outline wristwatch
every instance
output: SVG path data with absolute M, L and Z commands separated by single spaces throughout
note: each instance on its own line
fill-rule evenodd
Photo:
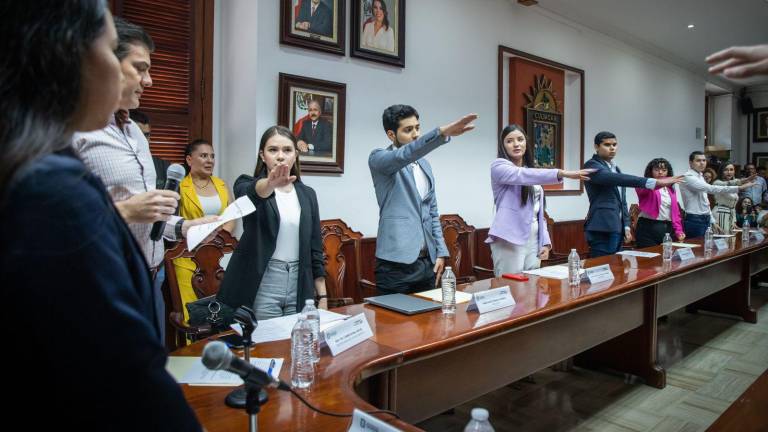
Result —
M 186 219 L 180 218 L 175 225 L 175 231 L 176 239 L 180 241 L 183 237 L 182 232 L 183 221 Z

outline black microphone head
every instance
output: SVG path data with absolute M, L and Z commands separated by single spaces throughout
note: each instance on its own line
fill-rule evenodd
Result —
M 214 370 L 225 370 L 229 367 L 233 355 L 225 343 L 218 341 L 210 341 L 204 348 L 202 356 L 202 362 L 207 369 Z
M 178 164 L 171 164 L 167 169 L 166 178 L 170 180 L 174 180 L 179 182 L 186 176 L 186 171 L 182 165 Z

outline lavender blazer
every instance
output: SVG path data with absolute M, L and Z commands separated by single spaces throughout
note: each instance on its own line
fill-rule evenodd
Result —
M 557 177 L 558 169 L 535 169 L 518 167 L 508 160 L 500 158 L 493 161 L 491 165 L 491 180 L 496 212 L 486 243 L 491 243 L 496 239 L 501 239 L 517 245 L 525 245 L 528 241 L 533 215 L 533 200 L 528 200 L 525 205 L 521 205 L 521 187 L 529 185 L 556 184 L 560 182 Z M 542 199 L 538 214 L 539 227 L 538 234 L 539 249 L 545 245 L 552 245 L 544 218 L 544 200 Z

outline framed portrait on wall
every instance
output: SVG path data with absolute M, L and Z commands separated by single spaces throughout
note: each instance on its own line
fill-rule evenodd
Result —
M 280 43 L 342 55 L 346 55 L 345 46 L 345 0 L 281 0 L 280 13 Z
M 764 108 L 759 108 L 754 111 L 753 126 L 753 142 L 768 142 L 768 107 Z
M 554 168 L 568 170 L 578 170 L 584 162 L 584 126 L 585 122 L 584 95 L 585 72 L 581 69 L 505 46 L 498 46 L 498 127 L 499 133 L 509 124 L 524 125 L 528 145 L 532 152 L 534 166 L 538 168 Z M 564 178 L 563 183 L 542 186 L 548 195 L 579 195 L 584 191 L 583 182 Z
M 405 67 L 405 0 L 352 0 L 351 29 L 352 34 L 351 55 L 360 58 L 401 67 Z
M 768 170 L 768 152 L 754 152 L 756 153 L 752 153 L 752 162 L 755 166 L 756 167 L 766 167 Z
M 280 73 L 279 77 L 278 112 L 278 124 L 288 127 L 297 136 L 302 173 L 343 173 L 344 168 L 346 84 Z

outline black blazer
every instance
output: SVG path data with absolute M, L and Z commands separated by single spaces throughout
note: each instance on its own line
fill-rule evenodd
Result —
M 589 210 L 585 223 L 585 231 L 591 231 L 619 233 L 623 233 L 625 227 L 630 225 L 630 218 L 627 208 L 625 187 L 644 188 L 647 180 L 646 178 L 623 174 L 617 169 L 617 173 L 613 173 L 605 162 L 596 154 L 584 164 L 584 168 L 598 170 L 590 175 L 590 181 L 584 182 L 590 204 Z
M 116 211 L 103 185 L 68 149 L 60 154 L 47 155 L 31 163 L 10 182 L 7 188 L 7 199 L 0 208 L 0 274 L 6 307 L 3 314 L 7 326 L 22 331 L 16 351 L 34 347 L 42 347 L 44 354 L 23 355 L 25 368 L 36 373 L 9 374 L 9 388 L 14 388 L 14 397 L 9 399 L 9 413 L 29 409 L 27 401 L 39 399 L 41 390 L 55 403 L 47 405 L 45 414 L 36 418 L 35 425 L 68 425 L 86 430 L 201 430 L 178 385 L 165 369 L 166 351 L 159 339 L 153 289 L 147 263 L 127 226 Z M 4 358 L 3 365 L 13 372 L 18 369 L 20 354 Z M 87 415 L 73 415 L 85 407 Z
M 229 263 L 217 298 L 234 309 L 243 305 L 252 306 L 268 264 L 275 251 L 280 219 L 274 193 L 266 199 L 259 197 L 255 190 L 256 179 L 247 175 L 241 175 L 236 181 L 233 189 L 237 198 L 247 195 L 255 205 L 256 211 L 243 218 L 244 232 Z M 313 189 L 297 180 L 294 184 L 301 209 L 299 229 L 299 271 L 297 295 L 297 309 L 300 310 L 305 300 L 315 298 L 314 278 L 325 276 L 325 260 L 320 231 L 320 220 L 316 194 Z

